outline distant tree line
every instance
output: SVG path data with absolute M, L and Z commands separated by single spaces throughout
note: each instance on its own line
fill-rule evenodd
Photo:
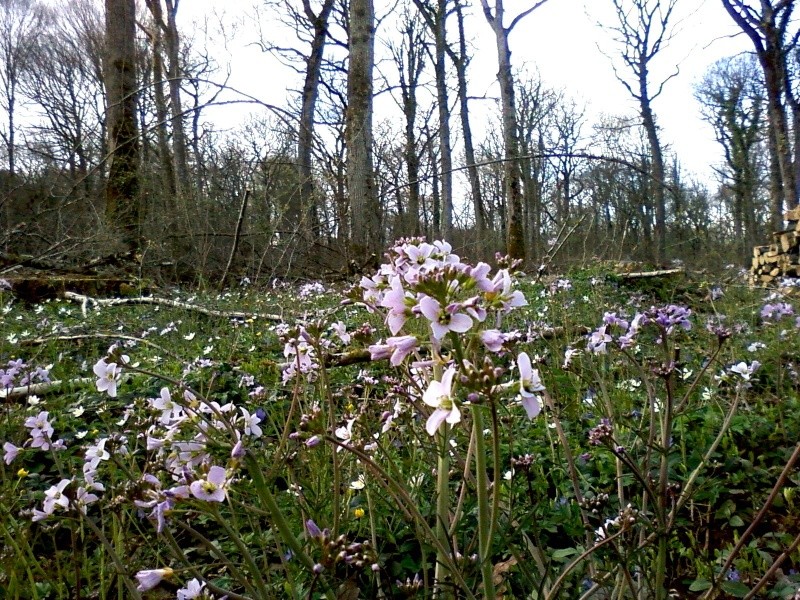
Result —
M 363 268 L 378 260 L 384 246 L 401 235 L 448 239 L 463 253 L 478 259 L 503 251 L 535 267 L 557 250 L 559 263 L 607 259 L 745 264 L 752 247 L 783 227 L 783 211 L 797 205 L 800 176 L 800 52 L 793 0 L 719 0 L 754 49 L 712 64 L 694 93 L 724 152 L 713 184 L 685 177 L 680 159 L 663 141 L 655 102 L 673 75 L 654 81 L 652 63 L 673 38 L 682 0 L 606 0 L 616 18 L 604 25 L 617 76 L 639 110 L 588 121 L 585 106 L 514 62 L 508 34 L 525 26 L 547 0 L 505 5 L 503 0 L 400 0 L 389 15 L 370 0 L 263 0 L 252 15 L 209 16 L 205 22 L 179 28 L 179 0 L 74 0 L 57 6 L 37 0 L 2 0 L 0 12 L 0 274 L 30 263 L 96 264 L 99 257 L 127 257 L 143 272 L 169 280 L 232 282 L 233 278 L 319 275 Z M 283 107 L 226 93 L 227 69 L 214 50 L 229 42 L 234 30 L 293 69 L 297 77 Z M 477 98 L 470 82 L 472 58 L 481 52 L 471 41 L 478 26 L 493 32 L 498 84 L 497 98 Z M 234 131 L 223 129 L 209 118 L 209 106 L 228 103 L 222 110 L 248 115 Z

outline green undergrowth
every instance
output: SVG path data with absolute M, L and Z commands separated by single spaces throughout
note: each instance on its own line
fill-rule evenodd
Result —
M 0 441 L 22 449 L 0 465 L 0 598 L 135 598 L 140 571 L 169 568 L 143 598 L 189 598 L 188 581 L 202 582 L 207 597 L 254 598 L 403 598 L 410 597 L 619 598 L 682 597 L 745 597 L 780 560 L 753 598 L 793 598 L 800 586 L 798 465 L 785 469 L 800 439 L 800 345 L 795 288 L 751 289 L 734 273 L 634 283 L 597 268 L 537 282 L 521 275 L 515 282 L 528 304 L 504 316 L 502 330 L 517 332 L 492 359 L 491 375 L 505 391 L 518 379 L 518 353 L 527 353 L 547 390 L 540 415 L 529 421 L 513 393 L 481 403 L 467 392 L 482 384 L 456 380 L 463 421 L 429 436 L 424 427 L 431 410 L 421 400 L 426 383 L 412 377 L 407 361 L 396 368 L 383 359 L 370 361 L 366 348 L 389 337 L 381 312 L 369 312 L 344 285 L 245 287 L 222 294 L 173 290 L 163 296 L 206 308 L 279 316 L 212 317 L 187 308 L 146 305 L 95 307 L 55 299 L 31 306 L 16 302 L 12 292 L 0 290 L 0 369 L 21 358 L 26 373 L 42 367 L 59 386 L 11 395 L 3 401 Z M 203 462 L 185 483 L 210 476 L 211 464 L 226 468 L 224 502 L 180 497 L 169 506 L 160 533 L 148 502 L 181 478 L 166 469 L 151 438 L 165 438 L 153 400 L 165 389 L 192 411 L 203 401 L 218 408 L 194 416 L 194 434 L 205 430 Z M 688 308 L 690 328 L 643 329 L 630 349 L 616 349 L 617 330 L 605 353 L 586 347 L 608 312 L 630 322 L 638 312 L 672 305 Z M 96 464 L 97 499 L 77 509 L 88 449 L 103 440 L 108 456 Z M 284 371 L 296 357 L 285 349 L 300 339 L 315 347 L 316 375 L 285 380 Z M 29 444 L 33 428 L 25 422 L 45 411 L 62 448 L 43 450 Z M 102 359 L 123 366 L 114 398 L 97 390 L 93 368 Z M 421 345 L 416 359 L 436 362 L 433 379 L 463 350 L 455 342 L 452 351 Z M 54 485 L 64 480 L 69 505 L 35 521 Z M 259 417 L 260 435 L 243 432 L 242 410 Z M 484 412 L 485 450 L 475 439 L 476 412 Z M 404 324 L 405 330 L 424 338 L 425 320 Z M 445 453 L 449 479 L 436 478 Z M 445 485 L 450 505 L 436 505 Z M 246 453 L 237 455 L 235 441 L 246 440 Z M 190 436 L 184 423 L 174 436 Z M 763 307 L 780 304 L 779 315 Z M 230 403 L 232 413 L 214 413 Z

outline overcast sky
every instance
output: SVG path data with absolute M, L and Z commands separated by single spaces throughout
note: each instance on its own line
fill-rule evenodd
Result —
M 611 61 L 617 59 L 611 33 L 598 26 L 598 22 L 613 24 L 615 16 L 609 0 L 550 0 L 517 26 L 510 39 L 513 65 L 538 70 L 547 86 L 560 88 L 586 107 L 589 124 L 601 113 L 633 115 L 637 112 L 635 103 L 615 77 Z M 692 90 L 709 66 L 719 58 L 750 50 L 747 39 L 740 34 L 719 0 L 679 0 L 675 38 L 653 63 L 652 75 L 654 83 L 670 75 L 679 67 L 679 74 L 669 81 L 653 106 L 662 131 L 662 142 L 672 148 L 680 158 L 685 173 L 709 182 L 714 182 L 712 165 L 721 161 L 721 152 L 710 127 L 702 121 Z M 257 34 L 245 21 L 224 53 L 219 51 L 219 61 L 231 60 L 231 86 L 267 102 L 285 106 L 286 88 L 291 85 L 291 74 L 253 45 Z M 470 73 L 471 94 L 498 95 L 494 83 L 497 66 L 493 35 L 478 9 L 478 0 L 474 0 L 473 16 L 467 26 L 472 33 L 475 52 Z M 185 28 L 192 19 L 221 10 L 230 18 L 252 13 L 253 0 L 186 0 L 180 5 L 179 20 Z M 228 125 L 247 111 L 224 106 L 219 113 Z M 515 15 L 514 8 L 530 6 L 530 1 L 505 0 L 508 20 Z M 375 0 L 377 13 L 381 13 L 391 3 Z

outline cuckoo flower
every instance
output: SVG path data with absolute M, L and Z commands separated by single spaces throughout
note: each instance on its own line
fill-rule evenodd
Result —
M 190 486 L 191 493 L 197 498 L 201 500 L 217 502 L 223 502 L 226 496 L 227 475 L 225 468 L 218 466 L 212 466 L 209 471 L 206 479 L 194 481 Z
M 532 419 L 538 415 L 541 409 L 541 404 L 537 393 L 545 390 L 540 378 L 538 370 L 532 368 L 531 362 L 527 353 L 521 352 L 517 359 L 517 365 L 520 372 L 520 390 L 521 402 L 527 413 L 528 418 Z
M 473 321 L 469 315 L 463 313 L 457 312 L 462 307 L 458 304 L 454 303 L 443 308 L 437 300 L 429 296 L 424 296 L 419 303 L 421 313 L 431 322 L 434 339 L 440 340 L 450 331 L 461 333 L 468 331 L 472 327 Z
M 205 582 L 200 582 L 198 579 L 194 578 L 187 582 L 186 587 L 182 588 L 177 591 L 177 600 L 190 600 L 198 598 L 205 597 L 202 589 L 206 586 Z
M 409 354 L 416 350 L 418 346 L 418 342 L 415 336 L 408 335 L 404 336 L 391 337 L 386 340 L 386 344 L 378 344 L 370 345 L 369 349 L 371 356 L 371 360 L 376 360 L 390 358 L 390 364 L 393 366 L 399 366 Z
M 410 310 L 407 304 L 407 300 L 411 298 L 406 292 L 399 276 L 393 276 L 390 283 L 391 289 L 384 296 L 380 306 L 390 309 L 386 321 L 389 328 L 392 334 L 396 335 L 400 330 L 410 314 Z
M 120 375 L 118 368 L 116 363 L 106 363 L 105 359 L 101 359 L 94 365 L 93 370 L 98 379 L 96 385 L 99 392 L 107 392 L 110 397 L 116 397 L 117 393 L 117 385 Z
M 452 383 L 456 370 L 454 366 L 450 366 L 444 373 L 441 381 L 432 381 L 423 395 L 423 402 L 429 406 L 436 408 L 426 422 L 426 430 L 429 435 L 433 435 L 439 428 L 443 422 L 454 424 L 460 422 L 461 418 L 461 414 L 459 409 L 452 396 Z
M 157 586 L 164 578 L 170 578 L 174 573 L 173 569 L 167 567 L 162 569 L 146 570 L 139 571 L 135 576 L 138 582 L 137 590 L 141 592 L 150 590 Z

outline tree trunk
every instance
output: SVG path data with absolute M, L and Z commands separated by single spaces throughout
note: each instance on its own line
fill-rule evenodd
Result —
M 459 54 L 457 58 L 451 54 L 456 70 L 460 111 L 460 116 L 464 141 L 465 159 L 467 163 L 467 172 L 472 198 L 477 241 L 479 246 L 482 245 L 486 222 L 479 175 L 476 163 L 469 113 L 466 69 L 468 60 L 467 55 L 466 38 L 462 5 L 458 1 L 456 8 L 459 36 Z
M 298 163 L 297 167 L 300 186 L 299 195 L 292 194 L 287 207 L 282 230 L 289 231 L 296 229 L 302 233 L 304 237 L 313 232 L 313 237 L 318 237 L 318 226 L 315 208 L 314 178 L 312 168 L 312 156 L 314 133 L 314 121 L 325 46 L 328 33 L 328 21 L 335 0 L 325 0 L 317 15 L 313 15 L 310 5 L 306 0 L 304 4 L 307 16 L 311 19 L 314 32 L 312 37 L 310 53 L 306 61 L 306 70 L 302 93 L 302 100 L 297 145 Z
M 666 226 L 665 173 L 663 158 L 663 153 L 658 135 L 657 128 L 651 106 L 646 77 L 647 70 L 644 66 L 640 73 L 640 86 L 639 97 L 642 120 L 647 137 L 651 155 L 652 199 L 655 210 L 655 217 L 654 239 L 656 248 L 655 257 L 656 263 L 662 263 L 666 257 Z
M 375 189 L 372 152 L 372 122 L 374 47 L 374 9 L 372 0 L 350 0 L 349 13 L 349 65 L 347 83 L 346 138 L 347 148 L 347 175 L 351 217 L 351 257 L 361 264 L 376 263 L 382 242 L 380 233 L 380 209 Z
M 449 116 L 449 102 L 447 90 L 445 54 L 446 36 L 447 0 L 439 0 L 435 23 L 435 72 L 439 126 L 439 135 L 441 178 L 441 211 L 440 230 L 436 234 L 447 240 L 450 236 L 452 227 L 453 198 L 452 183 L 453 179 L 452 168 L 452 155 Z
M 177 187 L 173 165 L 173 160 L 168 138 L 168 124 L 169 114 L 164 86 L 165 73 L 163 59 L 163 36 L 160 26 L 156 23 L 150 36 L 152 47 L 152 62 L 154 102 L 156 113 L 156 131 L 162 175 L 163 188 L 169 197 L 167 200 L 168 206 L 174 210 L 174 197 L 177 191 Z
M 521 179 L 518 160 L 519 156 L 518 132 L 516 112 L 514 83 L 511 65 L 511 54 L 508 42 L 509 29 L 503 27 L 503 0 L 496 0 L 494 16 L 491 12 L 485 0 L 481 0 L 485 15 L 495 35 L 498 59 L 498 72 L 497 76 L 500 87 L 502 120 L 505 151 L 504 161 L 506 200 L 506 241 L 507 253 L 513 258 L 524 260 L 526 255 L 526 249 L 523 223 Z
M 107 115 L 110 161 L 106 186 L 106 213 L 111 225 L 119 234 L 122 245 L 128 250 L 136 250 L 140 245 L 141 235 L 139 229 L 142 214 L 139 193 L 138 134 L 136 107 L 137 82 L 136 77 L 135 26 L 135 0 L 105 0 L 105 18 L 107 59 L 104 72 L 107 101 Z

